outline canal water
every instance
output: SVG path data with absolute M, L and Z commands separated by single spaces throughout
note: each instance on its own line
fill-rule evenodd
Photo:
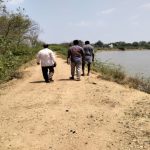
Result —
M 142 76 L 148 78 L 150 77 L 150 50 L 136 50 L 132 51 L 127 50 L 129 51 L 97 51 L 95 55 L 96 60 L 99 61 L 103 62 L 107 64 L 113 64 L 117 66 L 120 65 L 127 74 L 131 76 L 136 76 L 134 75 Z

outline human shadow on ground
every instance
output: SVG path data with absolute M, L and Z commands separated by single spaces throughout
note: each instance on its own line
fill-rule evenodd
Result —
M 45 81 L 31 81 L 33 82 L 29 82 L 32 83 L 45 83 Z
M 77 80 L 65 79 L 60 79 L 57 81 L 75 81 Z

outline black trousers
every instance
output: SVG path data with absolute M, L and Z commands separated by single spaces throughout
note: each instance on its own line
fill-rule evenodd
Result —
M 52 79 L 54 72 L 54 67 L 52 66 L 45 66 L 47 67 L 42 67 L 43 78 L 45 79 L 45 82 L 47 82 Z

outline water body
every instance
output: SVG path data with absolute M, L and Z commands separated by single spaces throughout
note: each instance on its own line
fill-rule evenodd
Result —
M 150 77 L 150 50 L 136 50 L 132 51 L 100 51 L 96 52 L 96 56 L 95 54 L 96 60 L 107 63 L 107 64 L 111 64 L 120 65 L 127 74 L 131 76 L 136 76 L 134 75 L 142 76 L 148 78 Z

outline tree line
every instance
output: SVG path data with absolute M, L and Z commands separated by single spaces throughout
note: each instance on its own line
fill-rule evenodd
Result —
M 25 10 L 20 8 L 18 8 L 15 12 L 11 12 L 7 10 L 6 4 L 1 0 L 0 1 L 0 82 L 4 81 L 2 80 L 7 80 L 15 76 L 15 72 L 18 67 L 22 64 L 30 60 L 35 54 L 38 48 L 41 44 L 41 43 L 38 39 L 39 31 L 40 33 L 40 28 L 38 24 L 34 21 L 27 15 L 25 14 Z
M 98 49 L 107 49 L 105 50 L 109 49 L 107 50 L 112 49 L 118 49 L 122 50 L 129 49 L 150 49 L 150 41 L 148 42 L 144 41 L 136 42 L 129 43 L 122 41 L 110 43 L 104 43 L 100 40 L 99 40 L 96 42 L 91 44 Z M 71 46 L 72 44 L 72 42 L 67 43 L 67 42 L 65 43 L 61 43 L 62 45 Z M 79 45 L 82 46 L 84 45 L 84 41 L 80 40 L 79 41 Z
M 148 42 L 144 41 L 136 42 L 129 43 L 121 41 L 117 42 L 111 43 L 106 44 L 99 40 L 100 41 L 98 41 L 92 45 L 96 46 L 94 47 L 103 48 L 111 48 L 123 50 L 128 49 L 150 49 L 150 41 Z

